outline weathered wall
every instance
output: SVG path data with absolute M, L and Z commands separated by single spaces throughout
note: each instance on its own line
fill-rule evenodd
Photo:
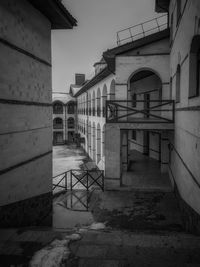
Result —
M 35 224 L 35 218 L 23 222 L 23 216 L 28 216 L 29 206 L 35 203 L 35 214 L 41 217 L 48 211 L 51 211 L 51 194 L 52 160 L 51 156 L 52 144 L 51 127 L 52 127 L 51 94 L 51 26 L 49 21 L 39 12 L 35 9 L 25 0 L 18 1 L 14 0 L 3 1 L 0 4 L 0 39 L 0 66 L 1 70 L 0 75 L 0 119 L 1 123 L 0 128 L 0 151 L 1 155 L 0 168 L 0 201 L 1 225 L 16 226 L 22 224 Z M 19 206 L 21 219 L 12 217 L 10 224 L 8 213 L 16 214 Z M 49 220 L 47 224 L 52 223 Z M 41 205 L 45 202 L 45 206 Z
M 190 48 L 192 39 L 194 35 L 200 34 L 199 24 L 200 14 L 200 2 L 197 0 L 189 1 L 181 0 L 181 10 L 182 16 L 179 22 L 177 24 L 176 13 L 176 2 L 173 0 L 170 4 L 170 18 L 173 11 L 174 14 L 173 33 L 170 58 L 170 75 L 172 78 L 172 93 L 173 99 L 175 99 L 176 87 L 176 68 L 179 63 L 181 67 L 181 79 L 180 86 L 181 90 L 180 95 L 180 103 L 176 103 L 175 130 L 175 135 L 171 139 L 180 155 L 199 183 L 200 183 L 200 114 L 199 108 L 200 101 L 200 97 L 189 98 L 189 75 L 191 66 L 189 65 L 190 55 Z M 178 156 L 172 151 L 171 167 L 177 186 L 180 195 L 187 204 L 200 215 L 200 190 L 193 180 L 191 176 L 180 160 Z

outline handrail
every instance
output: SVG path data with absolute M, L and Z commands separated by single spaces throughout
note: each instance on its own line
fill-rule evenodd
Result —
M 81 180 L 83 177 L 79 179 L 75 175 L 75 173 L 78 172 L 77 176 L 78 175 L 82 173 L 86 173 L 87 175 L 87 181 L 89 176 L 93 179 L 93 183 L 94 181 L 98 184 L 97 180 L 89 175 L 89 173 L 100 173 L 100 176 L 102 176 L 104 172 L 103 170 L 94 169 L 90 170 L 86 169 L 88 170 L 75 169 L 71 169 L 67 171 L 59 174 L 53 177 L 52 179 L 53 179 L 57 178 L 61 176 L 61 177 L 57 183 L 55 184 L 53 184 L 53 191 L 58 187 L 62 188 L 66 190 L 70 188 L 72 190 L 75 185 L 72 185 L 72 176 L 77 179 L 78 183 L 77 181 L 77 185 L 79 182 L 82 183 Z M 104 188 L 104 184 L 103 177 L 102 178 L 102 189 Z M 65 185 L 60 185 L 60 184 L 64 179 L 65 181 Z M 70 182 L 70 187 L 67 182 L 67 180 L 70 178 L 69 182 Z M 92 186 L 87 184 L 87 187 L 88 189 Z M 70 177 L 67 174 L 70 173 Z
M 117 123 L 130 122 L 129 118 L 130 119 L 133 120 L 137 120 L 137 123 L 143 123 L 145 119 L 148 122 L 152 122 L 154 118 L 154 122 L 162 122 L 173 123 L 174 121 L 174 115 L 175 105 L 174 100 L 135 100 L 134 102 L 135 106 L 127 104 L 133 104 L 133 100 L 107 100 L 106 103 L 106 122 L 109 123 Z M 170 118 L 166 117 L 165 111 L 166 112 L 170 112 Z M 138 106 L 137 103 L 144 103 L 144 105 Z M 161 112 L 163 113 L 156 115 L 155 113 L 157 112 Z M 167 108 L 163 107 L 167 105 L 168 106 Z M 139 117 L 137 115 L 143 115 Z M 150 105 L 150 104 L 154 104 L 155 105 Z
M 135 36 L 141 35 L 144 37 L 146 33 L 147 36 L 147 33 L 153 30 L 158 30 L 158 31 L 165 26 L 167 26 L 163 29 L 167 28 L 168 24 L 167 21 L 163 23 L 159 23 L 159 20 L 162 18 L 166 18 L 167 20 L 167 15 L 165 14 L 158 17 L 154 18 L 150 20 L 145 21 L 145 22 L 134 25 L 135 26 L 128 27 L 124 29 L 118 31 L 117 34 L 117 45 L 121 45 L 121 44 L 123 41 L 131 39 L 133 41 Z M 150 22 L 154 22 L 153 21 L 156 23 L 153 27 L 149 28 L 146 30 L 145 31 L 145 26 L 149 24 Z M 124 33 L 127 32 L 129 36 L 125 38 L 120 38 L 120 34 Z M 132 29 L 139 27 L 140 27 L 139 32 L 132 34 Z
M 70 172 L 70 170 L 69 170 L 67 171 L 66 171 L 57 175 L 51 178 L 53 179 L 63 174 Z
M 172 145 L 171 141 L 169 144 L 169 149 L 170 147 L 171 151 L 174 150 L 176 154 L 179 158 L 186 169 L 192 178 L 195 183 L 198 187 L 200 190 L 200 184 L 189 168 L 182 158 L 181 156 L 175 147 L 173 143 Z

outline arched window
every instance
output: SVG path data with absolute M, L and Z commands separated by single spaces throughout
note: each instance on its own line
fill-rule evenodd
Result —
M 197 35 L 193 37 L 190 49 L 189 68 L 189 98 L 195 97 L 199 96 L 200 88 L 200 35 Z
M 105 126 L 104 124 L 102 131 L 102 156 L 105 156 Z
M 91 94 L 89 92 L 88 99 L 88 107 L 89 111 L 88 112 L 90 117 L 91 115 Z
M 91 122 L 89 122 L 88 127 L 88 148 L 89 154 L 91 157 Z
M 110 85 L 110 100 L 115 100 L 115 80 L 113 79 Z
M 67 124 L 69 129 L 73 129 L 75 125 L 74 124 L 74 118 L 70 118 L 67 120 Z
M 53 114 L 63 114 L 63 106 L 62 102 L 58 101 L 56 102 L 54 102 L 53 105 Z
M 95 103 L 95 93 L 93 90 L 92 104 L 92 108 L 93 110 L 92 115 L 95 116 L 96 109 L 95 111 L 96 108 Z
M 97 93 L 97 116 L 99 116 L 100 118 L 101 114 L 101 95 L 100 88 L 98 88 Z
M 96 129 L 94 121 L 93 123 L 93 130 L 92 128 L 93 132 L 93 159 L 96 163 Z
M 134 93 L 132 96 L 132 107 L 136 107 L 137 105 L 137 101 L 136 103 L 137 99 L 137 95 Z
M 97 162 L 98 164 L 101 159 L 101 129 L 99 123 L 97 126 Z
M 69 102 L 67 106 L 68 114 L 74 114 L 75 112 L 75 103 L 74 102 L 70 102 L 70 104 Z
M 178 64 L 176 72 L 176 101 L 177 103 L 180 102 L 180 85 L 181 73 L 181 69 L 180 64 Z
M 63 129 L 63 120 L 60 118 L 54 118 L 53 123 L 53 128 L 56 129 Z
M 102 99 L 102 106 L 103 114 L 102 112 L 103 116 L 104 118 L 106 114 L 106 107 L 107 93 L 107 88 L 106 83 L 103 88 Z

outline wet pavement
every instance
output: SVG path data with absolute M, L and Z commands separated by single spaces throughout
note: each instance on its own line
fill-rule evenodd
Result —
M 173 192 L 159 191 L 150 191 L 142 189 L 140 190 L 136 189 L 108 191 L 103 192 L 96 189 L 89 192 L 85 190 L 76 190 L 66 192 L 54 198 L 53 228 L 0 229 L 0 266 L 5 267 L 9 266 L 22 267 L 29 266 L 29 261 L 38 255 L 37 263 L 30 267 L 54 267 L 58 266 L 79 267 L 133 267 L 131 266 L 143 267 L 150 266 L 155 267 L 159 266 L 168 267 L 195 267 L 200 266 L 200 237 L 188 234 L 183 231 L 180 212 L 175 198 Z M 83 168 L 84 163 L 87 163 L 87 158 L 81 150 L 63 146 L 55 148 L 54 168 L 55 174 L 60 165 L 64 169 L 66 168 Z M 80 238 L 71 240 L 68 236 L 74 234 L 79 234 Z
M 85 161 L 88 161 L 87 156 L 84 152 L 82 148 L 77 148 L 77 146 L 74 144 L 70 145 L 54 146 L 53 149 L 53 177 L 59 174 L 67 171 L 71 169 L 80 169 L 82 165 L 83 165 Z

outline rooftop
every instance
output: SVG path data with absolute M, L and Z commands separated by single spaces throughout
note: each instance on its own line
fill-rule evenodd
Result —
M 51 23 L 52 27 L 52 29 L 70 29 L 77 25 L 77 22 L 75 18 L 73 17 L 62 3 L 61 0 L 39 0 L 41 1 L 35 0 L 28 0 L 31 4 L 49 19 Z

